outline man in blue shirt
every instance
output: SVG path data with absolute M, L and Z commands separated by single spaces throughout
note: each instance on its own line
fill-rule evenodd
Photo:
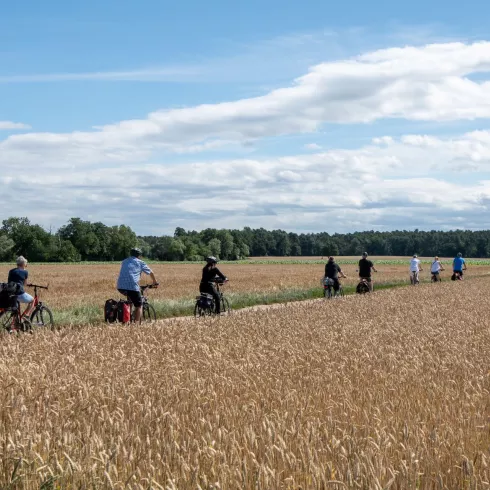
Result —
M 144 261 L 141 260 L 142 252 L 139 248 L 133 248 L 130 253 L 132 255 L 122 262 L 119 277 L 117 283 L 117 288 L 120 293 L 128 297 L 134 305 L 134 320 L 136 323 L 140 323 L 142 312 L 142 296 L 139 285 L 140 277 L 142 273 L 149 274 L 153 281 L 153 285 L 157 286 L 158 284 L 154 274 Z
M 453 270 L 454 274 L 459 274 L 462 278 L 463 274 L 463 270 L 466 270 L 466 265 L 465 261 L 462 257 L 462 253 L 458 253 L 456 258 L 453 261 Z
M 28 305 L 24 313 L 28 316 L 30 315 L 33 305 L 34 298 L 29 294 L 25 292 L 24 287 L 26 283 L 28 277 L 27 264 L 28 261 L 23 256 L 19 256 L 16 261 L 17 268 L 10 270 L 8 276 L 8 281 L 9 283 L 13 282 L 19 285 L 19 294 L 17 295 L 17 299 L 20 303 L 24 303 L 28 304 Z

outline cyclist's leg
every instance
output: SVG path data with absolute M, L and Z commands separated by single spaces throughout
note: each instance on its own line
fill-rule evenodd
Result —
M 215 305 L 215 311 L 217 315 L 219 315 L 221 311 L 221 299 L 217 289 L 215 285 L 212 285 L 211 288 L 210 293 L 213 296 Z
M 334 284 L 333 283 L 333 288 L 336 293 L 339 291 L 340 287 L 340 283 L 338 278 L 333 278 Z
M 29 294 L 24 292 L 23 294 L 17 296 L 17 300 L 18 302 L 23 304 L 27 304 L 27 306 L 22 315 L 25 316 L 30 316 L 34 303 L 34 298 Z
M 125 293 L 127 293 L 128 300 L 133 304 L 134 310 L 134 321 L 135 323 L 139 323 L 141 322 L 142 310 L 142 296 L 141 291 L 137 291 L 129 290 Z

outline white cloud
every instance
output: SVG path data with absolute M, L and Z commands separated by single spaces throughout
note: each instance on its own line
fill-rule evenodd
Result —
M 320 150 L 322 147 L 319 145 L 315 143 L 311 143 L 309 144 L 305 144 L 304 147 L 305 149 L 310 150 Z
M 42 172 L 15 174 L 15 170 L 1 174 L 0 179 L 4 193 L 3 216 L 16 215 L 20 209 L 34 220 L 46 224 L 61 224 L 73 216 L 113 223 L 127 222 L 140 233 L 161 233 L 182 225 L 186 228 L 259 226 L 303 230 L 351 231 L 355 229 L 385 229 L 415 227 L 421 228 L 488 227 L 488 214 L 490 210 L 490 180 L 470 179 L 466 166 L 490 176 L 490 131 L 476 131 L 450 139 L 431 138 L 428 146 L 425 135 L 409 135 L 390 139 L 390 145 L 385 144 L 386 138 L 380 138 L 380 143 L 349 150 L 343 149 L 273 158 L 199 161 L 183 164 L 139 163 L 113 167 L 75 164 L 69 172 L 60 172 L 55 168 L 44 167 Z
M 17 123 L 9 121 L 1 121 L 0 119 L 0 130 L 27 130 L 32 128 L 28 125 L 23 123 Z
M 490 117 L 490 82 L 469 80 L 468 75 L 490 72 L 490 41 L 471 44 L 452 43 L 382 50 L 343 61 L 324 63 L 316 66 L 289 87 L 274 90 L 263 96 L 229 102 L 153 112 L 146 119 L 125 121 L 96 128 L 92 132 L 54 133 L 35 133 L 11 136 L 0 143 L 1 158 L 45 162 L 91 162 L 139 160 L 156 151 L 175 151 L 191 144 L 201 151 L 211 146 L 229 143 L 244 143 L 267 137 L 316 131 L 322 123 L 364 123 L 384 118 L 402 118 L 414 120 L 441 121 Z

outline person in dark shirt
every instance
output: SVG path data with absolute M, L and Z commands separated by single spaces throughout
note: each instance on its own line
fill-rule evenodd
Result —
M 377 272 L 372 261 L 367 259 L 368 255 L 366 251 L 362 254 L 362 258 L 359 262 L 359 275 L 360 279 L 365 279 L 369 286 L 370 291 L 374 290 L 373 289 L 373 283 L 371 277 L 371 271 Z
M 325 277 L 330 279 L 334 282 L 333 287 L 336 293 L 340 287 L 339 276 L 346 279 L 346 275 L 342 271 L 339 265 L 335 261 L 334 257 L 329 257 L 327 264 L 325 266 Z
M 227 278 L 221 272 L 217 267 L 217 259 L 212 256 L 205 259 L 207 263 L 202 272 L 202 277 L 199 289 L 200 293 L 205 293 L 210 294 L 213 296 L 216 307 L 216 314 L 220 314 L 221 305 L 220 302 L 220 297 L 215 282 L 217 278 L 221 279 L 223 281 L 227 281 Z
M 26 293 L 24 287 L 26 283 L 28 277 L 27 264 L 27 260 L 23 256 L 19 256 L 16 261 L 17 267 L 9 271 L 8 278 L 8 283 L 14 282 L 19 285 L 19 293 L 17 296 L 17 300 L 21 303 L 28 304 L 28 305 L 24 313 L 27 315 L 30 315 L 33 305 L 34 298 L 30 294 Z

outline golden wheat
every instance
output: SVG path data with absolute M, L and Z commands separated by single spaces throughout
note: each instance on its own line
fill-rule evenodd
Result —
M 384 291 L 363 297 L 349 297 L 342 300 L 295 303 L 208 320 L 174 319 L 139 328 L 116 326 L 73 328 L 17 338 L 0 338 L 0 487 L 7 489 L 123 489 L 320 489 L 472 489 L 489 488 L 490 406 L 490 331 L 488 319 L 488 277 L 463 283 L 447 283 Z
M 49 291 L 41 293 L 44 300 L 55 311 L 81 306 L 98 304 L 102 306 L 105 299 L 119 296 L 115 288 L 119 271 L 119 264 L 34 264 L 29 267 L 29 281 L 39 284 L 49 284 Z M 293 288 L 303 289 L 319 287 L 319 280 L 324 271 L 324 266 L 320 264 L 223 264 L 220 269 L 231 279 L 227 291 L 235 293 L 270 293 Z M 195 264 L 151 264 L 153 269 L 161 285 L 159 289 L 150 291 L 151 300 L 160 301 L 194 297 L 198 291 L 202 267 Z M 378 273 L 374 275 L 374 282 L 386 282 L 409 281 L 408 265 L 378 265 Z M 349 277 L 343 281 L 346 286 L 353 286 L 359 281 L 355 265 L 346 265 L 341 267 Z M 490 274 L 490 266 L 475 266 L 468 269 L 467 277 Z M 6 278 L 10 267 L 4 264 L 0 268 L 0 276 Z M 420 276 L 429 279 L 428 267 Z M 450 273 L 443 273 L 445 279 L 449 278 Z M 144 277 L 142 283 L 148 279 Z

